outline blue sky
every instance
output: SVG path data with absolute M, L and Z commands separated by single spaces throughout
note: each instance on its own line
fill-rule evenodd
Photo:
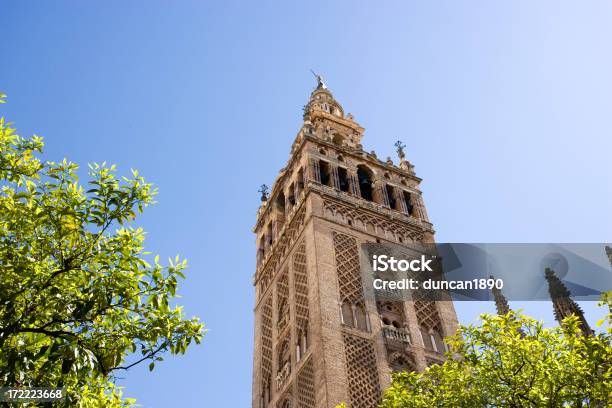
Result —
M 238 408 L 250 405 L 253 289 L 251 285 L 255 255 L 253 228 L 260 184 L 271 183 L 288 158 L 290 145 L 301 124 L 301 109 L 314 85 L 310 67 L 324 75 L 338 100 L 366 129 L 363 145 L 383 157 L 393 156 L 393 142 L 401 138 L 422 182 L 426 203 L 440 242 L 611 242 L 612 73 L 610 1 L 537 1 L 490 2 L 478 1 L 390 1 L 367 5 L 360 1 L 308 2 L 163 1 L 31 2 L 0 0 L 0 89 L 10 96 L 0 113 L 13 121 L 24 136 L 34 133 L 46 137 L 45 159 L 60 160 L 65 157 L 82 165 L 96 161 L 115 162 L 125 174 L 133 166 L 159 187 L 159 204 L 149 209 L 139 222 L 148 232 L 148 249 L 165 257 L 179 254 L 189 259 L 190 271 L 180 290 L 187 315 L 200 315 L 210 330 L 201 346 L 191 349 L 185 357 L 170 358 L 149 374 L 146 365 L 127 372 L 121 384 L 146 407 L 220 407 L 230 397 Z M 462 322 L 472 322 L 479 312 L 492 310 L 489 304 L 464 302 L 456 307 Z M 551 305 L 545 302 L 522 305 L 527 313 L 552 323 Z M 584 304 L 591 322 L 602 314 L 593 304 Z

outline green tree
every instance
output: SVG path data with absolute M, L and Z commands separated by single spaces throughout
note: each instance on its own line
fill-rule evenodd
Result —
M 612 352 L 610 331 L 593 336 L 581 336 L 578 321 L 574 316 L 566 318 L 561 327 L 543 328 L 542 323 L 528 317 L 512 312 L 504 316 L 481 315 L 482 323 L 479 327 L 463 325 L 455 335 L 446 340 L 451 348 L 445 364 L 431 366 L 422 373 L 408 372 L 394 374 L 391 386 L 385 393 L 381 408 L 456 407 L 603 407 L 612 401 Z M 603 300 L 609 307 L 612 294 L 607 294 Z
M 178 279 L 183 278 L 186 261 L 176 258 L 165 265 L 144 250 L 144 230 L 132 225 L 138 214 L 155 201 L 156 190 L 133 170 L 130 178 L 115 176 L 115 166 L 90 164 L 86 188 L 78 182 L 78 166 L 65 160 L 59 163 L 41 161 L 37 156 L 44 149 L 41 137 L 21 138 L 2 117 L 0 126 L 0 386 L 25 386 L 65 387 L 70 395 L 63 405 L 87 407 L 133 406 L 133 400 L 122 398 L 120 389 L 114 385 L 115 375 L 139 363 L 148 362 L 151 370 L 164 353 L 183 354 L 192 342 L 199 343 L 205 330 L 197 318 L 185 319 L 181 307 L 169 306 L 176 293 Z

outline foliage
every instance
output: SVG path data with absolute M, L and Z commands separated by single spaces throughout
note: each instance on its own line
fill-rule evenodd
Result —
M 431 366 L 422 373 L 408 372 L 394 374 L 391 386 L 385 393 L 381 408 L 421 407 L 599 407 L 609 402 L 612 395 L 612 350 L 610 332 L 586 337 L 580 334 L 578 319 L 574 316 L 566 318 L 560 328 L 543 328 L 542 323 L 528 317 L 512 312 L 504 316 L 481 315 L 482 326 L 462 326 L 455 335 L 447 339 L 450 349 L 447 360 L 444 364 Z M 609 306 L 612 294 L 607 294 L 604 300 Z
M 178 278 L 183 278 L 186 261 L 176 258 L 164 266 L 156 256 L 151 265 L 147 261 L 149 253 L 144 250 L 145 231 L 131 224 L 153 200 L 156 190 L 133 169 L 130 177 L 117 178 L 115 166 L 90 165 L 87 191 L 79 182 L 77 165 L 65 160 L 60 163 L 43 162 L 35 156 L 43 150 L 41 137 L 21 138 L 2 117 L 0 126 L 0 383 L 9 386 L 67 387 L 70 397 L 66 406 L 107 407 L 133 405 L 133 400 L 123 398 L 113 382 L 117 373 L 148 360 L 151 370 L 164 352 L 181 355 L 193 341 L 200 343 L 204 328 L 197 318 L 185 319 L 181 307 L 171 307 L 170 303 L 176 294 Z

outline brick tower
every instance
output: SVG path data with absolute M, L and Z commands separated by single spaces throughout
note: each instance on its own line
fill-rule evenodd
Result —
M 254 281 L 256 292 L 252 408 L 333 407 L 344 400 L 350 408 L 372 408 L 377 405 L 393 371 L 421 370 L 430 364 L 442 361 L 445 348 L 442 338 L 455 332 L 457 324 L 454 308 L 451 301 L 426 301 L 378 302 L 364 297 L 360 272 L 360 243 L 396 243 L 433 242 L 434 231 L 428 219 L 419 187 L 421 180 L 415 174 L 412 165 L 405 159 L 402 145 L 398 141 L 399 167 L 390 158 L 381 162 L 374 152 L 366 153 L 360 144 L 364 131 L 335 99 L 321 78 L 317 76 L 318 84 L 304 110 L 304 122 L 293 143 L 289 160 L 276 179 L 269 193 L 264 189 L 254 231 L 257 238 L 257 265 Z

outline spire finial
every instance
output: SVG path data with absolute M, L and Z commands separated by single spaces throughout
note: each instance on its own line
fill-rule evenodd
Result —
M 406 147 L 404 143 L 401 142 L 403 141 L 398 140 L 394 145 L 396 148 L 397 153 L 399 158 L 400 158 L 400 161 L 403 161 L 405 159 L 405 155 L 404 148 Z
M 310 69 L 311 73 L 314 75 L 317 80 L 317 89 L 327 89 L 327 86 L 322 76 L 316 73 L 314 70 Z
M 262 184 L 259 189 L 258 192 L 261 193 L 261 200 L 262 202 L 266 202 L 268 200 L 268 196 L 267 196 L 269 189 L 267 185 L 266 184 Z

